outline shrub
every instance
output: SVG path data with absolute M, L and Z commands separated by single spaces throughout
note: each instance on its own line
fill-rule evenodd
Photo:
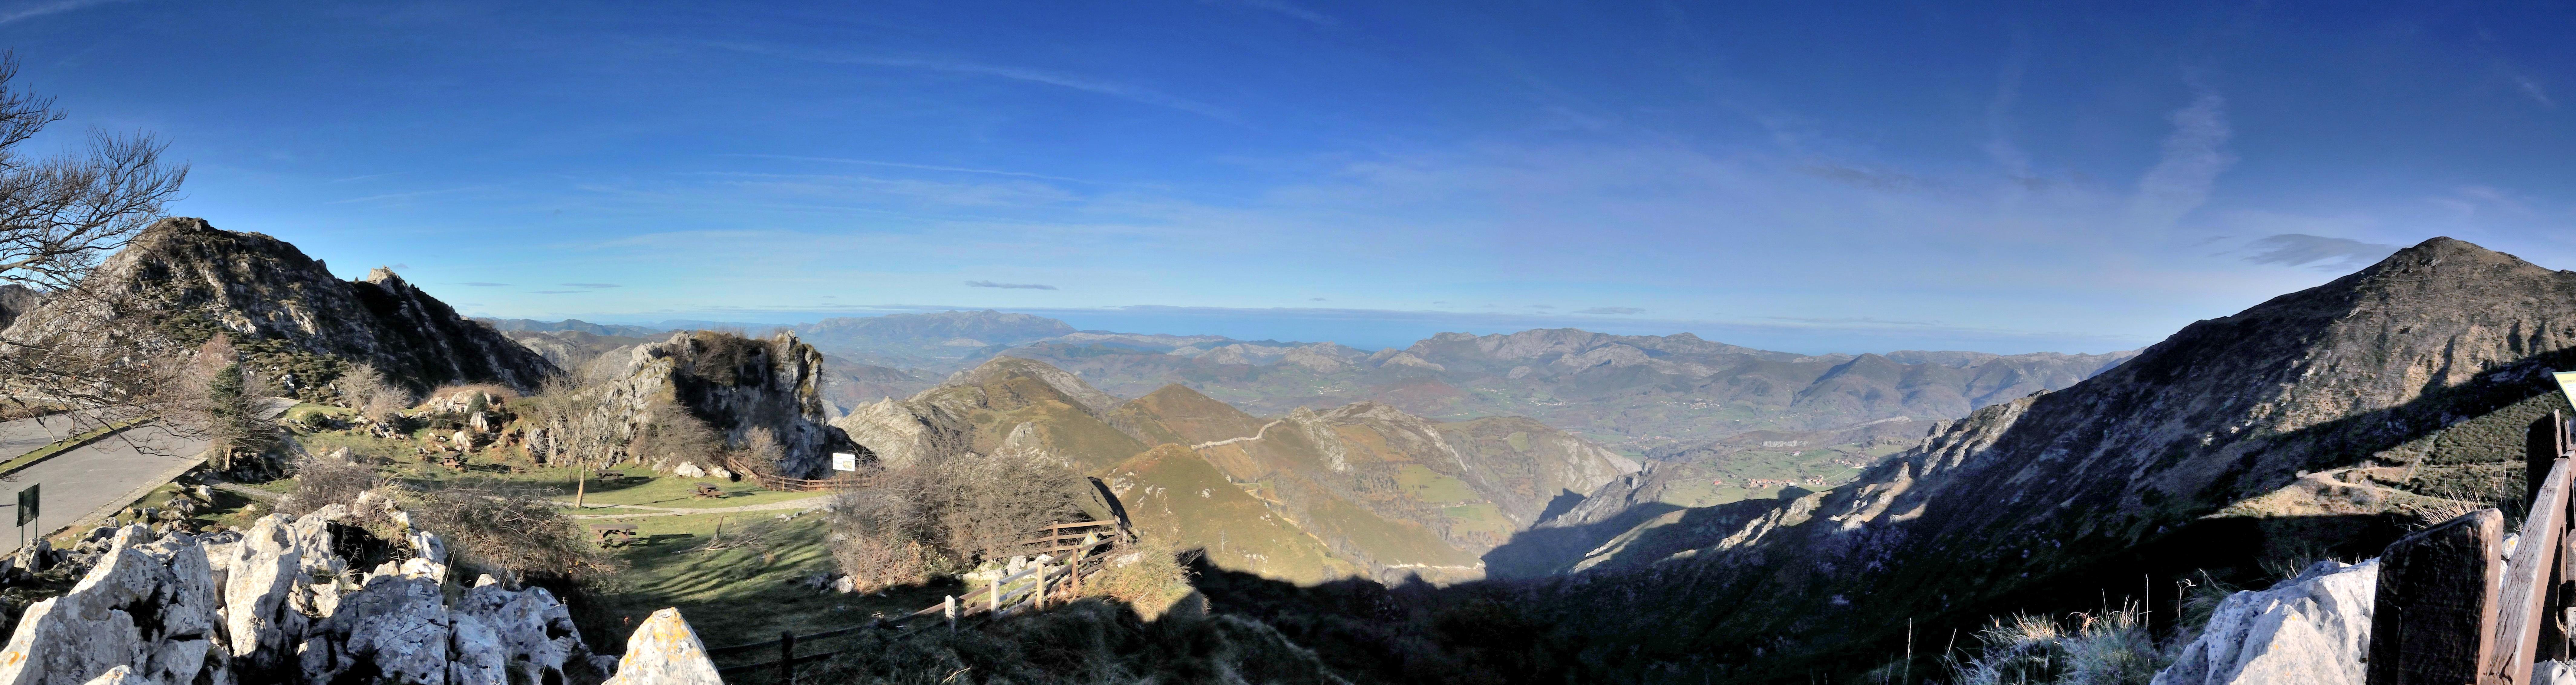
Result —
M 1977 635 L 1984 649 L 1964 663 L 1953 663 L 1954 681 L 1962 685 L 2014 685 L 2027 684 L 2080 685 L 2147 685 L 2169 659 L 2139 619 L 2139 611 L 2123 608 L 2096 615 L 2076 613 L 2063 623 L 2047 617 L 2026 615 L 1999 618 Z
M 706 422 L 690 414 L 686 409 L 670 403 L 655 403 L 650 409 L 645 421 L 628 445 L 628 455 L 648 463 L 690 461 L 704 463 L 721 452 L 724 446 L 722 439 Z
M 409 509 L 418 525 L 445 538 L 453 553 L 472 564 L 524 579 L 561 579 L 578 580 L 615 570 L 615 561 L 592 544 L 582 527 L 538 492 L 514 489 L 483 481 L 459 481 L 440 489 L 417 492 Z
M 835 555 L 849 575 L 864 589 L 919 582 L 985 561 L 1000 560 L 1026 551 L 1038 525 L 1081 517 L 1081 510 L 1068 487 L 1079 480 L 1062 466 L 1046 460 L 969 454 L 934 462 L 880 469 L 869 487 L 847 490 L 835 500 Z
M 411 391 L 388 382 L 385 376 L 372 365 L 358 364 L 345 371 L 334 383 L 340 393 L 343 406 L 357 411 L 370 419 L 380 422 L 392 422 L 398 413 L 412 404 Z
M 279 500 L 275 511 L 299 517 L 333 503 L 347 504 L 355 501 L 360 494 L 380 487 L 386 482 L 378 471 L 370 466 L 309 454 L 298 459 L 294 464 L 295 489 Z
M 1191 572 L 1180 563 L 1181 550 L 1169 541 L 1156 537 L 1140 537 L 1135 543 L 1113 550 L 1104 562 L 1101 571 L 1083 580 L 1084 595 L 1094 595 L 1116 600 L 1148 612 L 1157 611 L 1174 603 L 1194 590 L 1191 584 Z

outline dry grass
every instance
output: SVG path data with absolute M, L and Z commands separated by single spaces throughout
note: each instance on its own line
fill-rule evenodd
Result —
M 2170 659 L 2140 620 L 2140 610 L 2121 608 L 2094 614 L 2076 613 L 2063 620 L 2023 614 L 1998 619 L 1977 634 L 1983 650 L 1963 662 L 1953 661 L 1953 682 L 1962 685 L 2147 685 Z

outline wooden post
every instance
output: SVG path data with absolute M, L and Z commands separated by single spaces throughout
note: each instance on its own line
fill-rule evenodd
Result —
M 2500 551 L 2504 518 L 2496 509 L 2482 509 L 2402 537 L 2382 552 L 2366 671 L 2366 685 L 2458 685 L 2474 682 L 2492 654 L 2497 617 L 2496 600 L 2506 571 Z
M 989 581 L 988 607 L 991 613 L 998 616 L 1002 608 L 1002 589 L 998 575 Z
M 1047 596 L 1050 586 L 1048 574 L 1042 571 L 1038 576 L 1033 600 L 1035 609 L 1041 611 L 1045 610 Z
M 779 682 L 785 685 L 793 685 L 794 681 L 795 650 L 796 636 L 792 631 L 782 631 L 780 646 L 781 650 L 781 659 L 779 663 Z
M 959 609 L 956 595 L 947 595 L 944 600 L 945 616 L 949 628 L 952 632 L 956 631 Z
M 2553 458 L 2554 464 L 2546 473 L 2511 559 L 2507 562 L 2505 583 L 2498 597 L 2499 606 L 2494 636 L 2494 649 L 2480 675 L 2479 683 L 2498 685 L 2526 683 L 2531 672 L 2544 624 L 2549 622 L 2547 597 L 2556 580 L 2558 544 L 2566 526 L 2569 493 L 2570 461 Z

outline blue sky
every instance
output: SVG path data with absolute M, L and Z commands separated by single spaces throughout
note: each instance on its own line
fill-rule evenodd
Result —
M 1695 332 L 1710 339 L 1803 352 L 1926 349 L 2103 351 L 2143 346 L 2186 324 L 2323 282 L 2403 245 L 2447 234 L 2563 269 L 2576 263 L 2576 11 L 2537 2 L 2513 8 L 2268 4 L 2019 5 L 1615 2 L 1355 3 L 1285 0 L 765 5 L 730 3 L 212 3 L 56 1 L 0 3 L 0 39 L 23 60 L 21 79 L 72 112 L 51 146 L 88 127 L 158 131 L 195 169 L 177 213 L 290 240 L 349 278 L 386 264 L 468 312 L 503 317 L 780 322 L 957 306 L 1038 312 L 1088 328 L 1398 345 L 1439 330 L 1498 332 L 1559 324 L 1623 333 Z

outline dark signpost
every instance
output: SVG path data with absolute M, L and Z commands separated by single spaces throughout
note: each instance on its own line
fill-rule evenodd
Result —
M 26 527 L 29 523 L 37 521 L 40 514 L 39 507 L 40 499 L 39 484 L 32 484 L 18 492 L 16 504 L 16 519 L 19 530 L 20 546 L 24 546 L 26 542 L 25 535 Z

